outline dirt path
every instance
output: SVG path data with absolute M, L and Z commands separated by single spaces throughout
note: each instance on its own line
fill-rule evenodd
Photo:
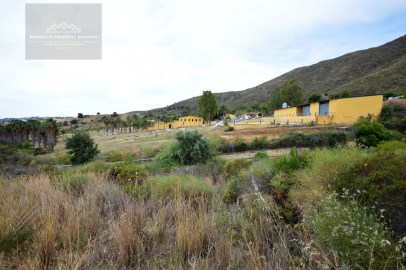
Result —
M 226 160 L 238 159 L 241 158 L 248 159 L 252 159 L 259 150 L 257 151 L 249 151 L 237 153 L 227 154 L 225 154 L 219 155 Z M 289 154 L 290 150 L 290 148 L 284 148 L 282 149 L 276 149 L 260 150 L 264 152 L 265 152 L 271 157 L 276 157 L 284 155 Z M 305 151 L 309 150 L 309 148 L 298 148 L 298 153 L 302 154 Z

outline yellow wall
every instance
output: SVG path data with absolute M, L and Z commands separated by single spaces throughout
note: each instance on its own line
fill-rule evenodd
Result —
M 296 125 L 305 124 L 313 122 L 320 125 L 327 124 L 344 124 L 349 125 L 353 123 L 361 116 L 368 116 L 368 114 L 372 114 L 376 117 L 381 111 L 383 104 L 383 96 L 379 95 L 375 96 L 357 97 L 329 100 L 329 114 L 326 116 L 319 116 L 319 102 L 310 103 L 310 116 L 302 116 L 302 108 L 301 106 L 275 110 L 274 114 L 274 118 L 263 118 L 262 121 L 266 123 L 272 122 L 284 125 Z M 254 119 L 250 122 L 257 122 L 254 124 L 259 124 L 259 119 Z M 248 124 L 250 123 L 242 120 L 241 124 Z
M 368 114 L 373 114 L 375 117 L 378 116 L 382 109 L 383 103 L 383 98 L 382 94 L 377 96 L 371 96 L 350 98 L 338 99 L 334 100 L 330 100 L 329 114 L 333 117 L 332 122 L 339 124 L 351 124 L 355 122 L 360 116 L 368 116 Z
M 206 123 L 203 119 L 203 118 L 195 116 L 188 116 L 184 117 L 180 117 L 178 121 L 166 122 L 168 123 L 160 122 L 155 122 L 153 126 L 148 128 L 149 131 L 155 130 L 172 129 L 180 128 L 185 127 L 190 127 L 201 126 Z

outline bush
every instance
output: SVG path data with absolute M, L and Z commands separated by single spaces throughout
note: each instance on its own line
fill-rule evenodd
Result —
M 240 152 L 244 151 L 249 150 L 249 146 L 244 139 L 240 138 L 236 138 L 234 142 L 234 151 Z
M 306 166 L 308 162 L 306 158 L 307 157 L 302 156 L 302 157 L 298 155 L 297 150 L 296 148 L 292 148 L 290 151 L 289 155 L 285 155 L 277 158 L 274 163 L 275 170 L 278 172 L 290 173 Z
M 267 137 L 265 136 L 261 136 L 263 137 L 258 137 L 254 138 L 254 139 L 251 143 L 251 149 L 265 149 L 269 147 L 269 143 Z
M 244 159 L 233 159 L 235 160 L 228 161 L 226 165 L 225 166 L 225 178 L 226 180 L 231 178 L 233 176 L 237 176 L 240 171 L 240 170 L 248 168 L 252 165 L 252 161 L 251 161 Z
M 149 196 L 162 200 L 173 199 L 177 197 L 181 196 L 188 199 L 194 199 L 202 197 L 209 199 L 212 195 L 212 191 L 209 185 L 199 178 L 189 175 L 168 175 L 166 176 L 160 176 L 149 179 L 146 183 L 146 189 Z
M 109 175 L 119 182 L 133 182 L 140 183 L 144 180 L 147 175 L 147 171 L 145 167 L 142 165 L 131 162 L 125 162 L 123 163 L 117 164 L 117 165 L 110 169 L 110 171 Z
M 47 152 L 45 148 L 41 147 L 38 147 L 34 149 L 33 152 L 34 155 L 42 155 L 47 154 Z
M 406 191 L 405 187 L 406 171 L 406 150 L 392 150 L 386 145 L 379 151 L 353 164 L 347 169 L 335 176 L 331 182 L 331 187 L 337 192 L 341 192 L 348 189 L 350 193 L 362 203 L 376 209 L 377 214 L 382 214 L 398 236 L 404 235 L 406 231 L 406 224 L 403 219 L 406 215 Z
M 60 164 L 66 165 L 70 164 L 70 156 L 66 153 L 61 154 L 57 155 L 59 165 Z
M 354 131 L 355 136 L 357 145 L 365 147 L 376 147 L 381 141 L 385 141 L 390 139 L 390 134 L 388 130 L 381 124 L 377 122 L 372 122 L 368 119 L 364 118 L 360 118 L 352 127 Z
M 258 151 L 260 152 L 256 152 L 256 153 L 253 158 L 253 159 L 257 161 L 257 160 L 268 159 L 270 158 L 268 154 L 266 152 Z
M 179 159 L 178 162 L 182 164 L 187 165 L 201 163 L 205 163 L 214 155 L 211 151 L 209 143 L 206 139 L 202 138 L 202 135 L 195 131 L 190 132 L 177 132 L 176 137 L 178 144 L 176 151 L 177 152 L 174 157 Z
M 174 167 L 180 165 L 179 159 L 179 150 L 180 152 L 179 143 L 175 142 L 162 150 L 156 155 L 150 167 L 153 169 L 168 168 Z
M 295 132 L 291 132 L 278 139 L 272 141 L 269 148 L 278 149 L 276 148 L 299 147 L 335 147 L 338 145 L 345 145 L 347 142 L 347 133 L 340 131 L 331 131 L 327 132 L 323 131 L 314 133 L 306 134 Z
M 67 139 L 65 147 L 70 155 L 70 159 L 73 165 L 82 164 L 88 162 L 94 158 L 100 151 L 98 150 L 96 145 L 93 140 L 88 133 L 78 132 L 74 133 L 72 137 Z

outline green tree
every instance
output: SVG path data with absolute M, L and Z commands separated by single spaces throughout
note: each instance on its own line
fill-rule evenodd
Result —
M 216 115 L 218 108 L 216 98 L 212 92 L 210 91 L 203 91 L 203 92 L 202 96 L 200 96 L 198 104 L 198 110 L 200 114 L 204 119 L 204 120 L 209 121 Z
M 284 100 L 282 96 L 280 88 L 278 86 L 271 94 L 271 96 L 269 102 L 269 111 L 272 112 L 276 110 L 277 109 L 281 108 L 284 101 L 282 100 Z
M 286 82 L 280 87 L 281 95 L 284 101 L 282 102 L 286 102 L 289 106 L 295 106 L 299 105 L 303 103 L 303 90 L 302 88 L 297 81 L 291 80 L 293 81 L 288 81 Z
M 67 139 L 66 142 L 65 149 L 67 149 L 70 156 L 70 160 L 72 164 L 76 165 L 85 163 L 91 160 L 100 152 L 97 147 L 94 141 L 88 133 L 82 132 L 74 133 L 72 137 Z
M 84 117 L 83 113 L 78 113 L 78 117 L 77 115 L 78 118 L 83 118 Z
M 310 103 L 315 102 L 319 102 L 321 100 L 322 96 L 320 93 L 314 93 L 316 94 L 311 94 L 313 95 L 309 96 L 307 101 Z

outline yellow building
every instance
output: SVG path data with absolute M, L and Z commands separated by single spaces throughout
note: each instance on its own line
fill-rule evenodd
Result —
M 174 129 L 188 127 L 193 127 L 202 126 L 207 123 L 203 119 L 203 118 L 195 116 L 187 116 L 183 117 L 180 117 L 179 120 L 165 123 L 163 122 L 155 122 L 153 126 L 149 127 L 148 128 L 149 131 L 158 130 L 170 129 Z
M 383 104 L 383 95 L 377 95 L 375 96 L 370 96 L 335 99 L 307 104 L 299 106 L 275 110 L 274 115 L 274 123 L 277 123 L 291 125 L 297 125 L 309 123 L 322 124 L 340 124 L 349 125 L 353 123 L 361 116 L 367 116 L 370 114 L 377 116 L 381 111 Z

